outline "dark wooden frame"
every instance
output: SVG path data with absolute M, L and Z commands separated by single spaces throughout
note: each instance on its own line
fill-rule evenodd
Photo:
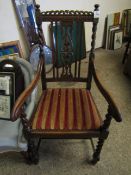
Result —
M 98 138 L 98 143 L 95 149 L 94 148 L 93 158 L 90 162 L 95 165 L 100 158 L 100 153 L 102 149 L 103 144 L 109 133 L 109 128 L 112 118 L 113 118 L 118 122 L 122 121 L 121 115 L 115 103 L 111 97 L 98 78 L 96 73 L 94 64 L 95 52 L 95 43 L 97 24 L 99 19 L 94 17 L 94 13 L 92 12 L 70 11 L 62 11 L 40 12 L 39 6 L 37 5 L 36 15 L 39 32 L 39 40 L 38 42 L 40 46 L 41 51 L 39 64 L 38 67 L 37 73 L 34 79 L 21 95 L 15 104 L 15 105 L 12 112 L 11 121 L 15 121 L 19 118 L 21 118 L 23 125 L 24 129 L 23 131 L 26 138 L 28 142 L 27 159 L 30 163 L 38 163 L 38 151 L 41 140 L 41 139 L 45 138 L 49 139 L 58 138 L 69 138 L 80 139 L 84 138 L 87 139 Z M 73 20 L 82 21 L 92 22 L 93 24 L 92 31 L 92 35 L 91 50 L 89 56 L 89 66 L 88 75 L 87 79 L 81 79 L 80 77 L 72 79 L 72 81 L 81 81 L 86 83 L 86 87 L 89 91 L 91 88 L 91 83 L 93 78 L 94 80 L 96 85 L 108 104 L 108 108 L 107 113 L 105 116 L 105 121 L 104 119 L 103 124 L 99 129 L 95 130 L 79 131 L 73 131 L 69 132 L 65 130 L 61 131 L 54 131 L 50 133 L 50 131 L 46 130 L 44 132 L 41 130 L 32 130 L 31 125 L 31 120 L 28 120 L 24 111 L 23 105 L 25 101 L 32 92 L 38 83 L 38 82 L 41 77 L 42 83 L 42 88 L 44 91 L 47 87 L 46 85 L 46 81 L 48 82 L 58 80 L 58 81 L 62 81 L 63 80 L 58 78 L 46 79 L 46 77 L 44 65 L 44 54 L 42 48 L 42 44 L 43 46 L 44 42 L 41 38 L 42 34 L 42 28 L 41 26 L 43 21 L 62 21 L 60 20 L 64 21 L 69 22 Z M 95 5 L 95 7 L 94 11 L 99 13 L 99 5 Z M 36 147 L 34 140 L 35 138 L 40 139 Z M 63 81 L 67 81 L 64 77 Z

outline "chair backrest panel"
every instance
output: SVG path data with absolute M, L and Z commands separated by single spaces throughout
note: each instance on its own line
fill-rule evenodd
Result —
M 61 22 L 54 22 L 56 23 L 51 22 L 50 28 L 51 38 L 51 46 L 53 50 L 54 54 L 53 58 L 54 58 L 53 74 L 53 78 L 62 79 L 66 80 L 75 78 L 80 78 L 80 71 L 81 59 L 86 58 L 85 36 L 84 30 L 84 26 L 83 22 L 75 22 L 77 21 L 67 22 L 63 21 Z M 74 67 L 73 65 L 74 62 Z M 79 32 L 79 36 L 78 34 Z
M 94 57 L 95 36 L 96 30 L 96 26 L 98 22 L 98 17 L 94 17 L 94 12 L 82 11 L 71 11 L 67 10 L 63 11 L 64 10 L 58 11 L 51 11 L 41 12 L 38 5 L 37 7 L 36 5 L 36 16 L 39 34 L 39 43 L 41 44 L 45 44 L 45 41 L 42 41 L 42 23 L 45 22 L 50 22 L 49 33 L 51 44 L 53 60 L 52 73 L 52 75 L 46 76 L 46 81 L 50 82 L 55 81 L 72 81 L 87 82 L 87 78 L 88 72 L 84 78 L 81 74 L 81 69 L 82 69 L 81 65 L 82 59 L 86 58 L 86 52 L 85 31 L 85 27 L 84 23 L 87 22 L 92 22 L 93 26 L 92 31 L 92 36 L 90 36 L 92 39 L 90 57 Z M 98 5 L 95 6 L 95 11 L 98 11 Z M 88 71 L 88 66 L 87 68 L 87 73 Z

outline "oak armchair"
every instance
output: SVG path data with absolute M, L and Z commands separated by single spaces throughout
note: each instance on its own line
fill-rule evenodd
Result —
M 36 7 L 36 16 L 38 28 L 39 37 L 38 42 L 40 49 L 39 62 L 36 75 L 34 79 L 29 86 L 25 90 L 17 101 L 13 109 L 11 118 L 13 122 L 20 118 L 21 118 L 23 125 L 23 131 L 24 135 L 27 140 L 28 144 L 27 157 L 28 162 L 36 164 L 38 163 L 39 157 L 38 152 L 41 141 L 41 139 L 52 139 L 56 138 L 61 139 L 61 138 L 68 139 L 89 139 L 98 138 L 98 143 L 94 151 L 91 163 L 95 165 L 100 158 L 100 153 L 105 140 L 108 136 L 109 132 L 109 127 L 112 119 L 114 119 L 118 122 L 122 121 L 120 113 L 115 103 L 98 78 L 96 73 L 94 64 L 95 54 L 95 42 L 97 26 L 99 18 L 99 6 L 95 5 L 94 12 L 72 11 L 53 11 L 41 12 L 38 5 Z M 89 56 L 89 62 L 86 76 L 83 77 L 81 68 L 82 58 L 77 57 L 77 59 L 74 58 L 74 54 L 72 38 L 72 26 L 74 22 L 79 23 L 89 22 L 93 24 L 92 30 L 92 34 L 91 49 Z M 46 22 L 50 22 L 50 26 L 52 31 L 54 25 L 56 26 L 60 26 L 60 30 L 62 37 L 60 48 L 58 50 L 58 40 L 54 41 L 53 31 L 49 32 L 52 35 L 51 40 L 51 44 L 53 60 L 52 75 L 48 77 L 46 74 L 44 60 L 45 56 L 46 56 L 43 50 L 43 45 L 45 45 L 45 41 L 43 39 L 42 26 L 42 22 Z M 38 83 L 39 79 L 41 79 L 42 85 L 42 92 L 40 97 L 39 102 L 34 110 L 30 119 L 27 119 L 24 110 L 23 106 L 24 102 L 32 92 L 35 87 Z M 92 79 L 94 79 L 96 85 L 99 90 L 104 97 L 108 104 L 108 109 L 104 121 L 101 117 L 98 110 L 91 93 L 91 87 Z M 86 87 L 84 88 L 74 88 L 68 87 L 68 82 L 75 82 L 76 86 L 78 82 L 85 83 Z M 66 87 L 62 88 L 54 87 L 52 82 L 66 82 Z M 52 88 L 48 88 L 47 83 L 52 83 Z M 80 36 L 80 40 L 76 42 L 77 46 L 81 40 Z M 63 61 L 58 62 L 58 57 Z M 78 46 L 75 50 L 79 50 Z M 72 59 L 74 61 L 69 61 Z M 36 144 L 36 140 L 38 141 Z M 57 39 L 57 33 L 56 36 Z

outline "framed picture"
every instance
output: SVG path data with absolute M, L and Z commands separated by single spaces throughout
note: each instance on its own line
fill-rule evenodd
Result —
M 113 49 L 113 34 L 116 30 L 120 29 L 120 25 L 112 25 L 114 26 L 109 26 L 108 35 L 108 41 L 107 45 L 108 43 L 107 47 L 109 50 Z
M 114 32 L 114 49 L 118 49 L 122 47 L 122 41 L 123 31 L 122 30 L 118 30 Z
M 105 48 L 108 49 L 110 48 L 108 48 L 109 44 L 108 46 L 109 40 L 108 42 L 109 36 L 108 38 L 109 32 L 109 28 L 112 26 L 116 26 L 120 24 L 120 12 L 116 12 L 118 13 L 112 13 L 107 15 L 107 19 L 106 30 L 106 39 Z
M 21 27 L 23 31 L 29 47 L 32 47 L 30 46 L 34 45 L 36 36 L 37 34 L 37 28 L 35 16 L 35 0 L 12 0 L 14 6 L 16 11 L 16 15 L 17 14 L 20 26 Z
M 0 119 L 9 120 L 10 120 L 10 118 L 11 110 L 14 104 L 15 100 L 15 74 L 12 72 L 9 73 L 5 72 L 0 72 Z
M 17 39 L 16 41 L 12 41 L 3 43 L 0 43 L 0 59 L 1 57 L 3 58 L 7 58 L 18 57 L 16 56 L 23 58 L 23 53 L 21 48 L 20 43 Z

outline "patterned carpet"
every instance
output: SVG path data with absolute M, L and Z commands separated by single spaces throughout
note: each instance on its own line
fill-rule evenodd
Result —
M 91 158 L 92 152 L 90 141 L 86 140 L 43 140 L 40 149 L 40 161 L 38 165 L 34 165 L 30 166 L 25 164 L 23 156 L 20 153 L 12 152 L 0 154 L 0 175 L 58 175 L 94 175 L 130 175 L 131 171 L 131 155 L 130 157 L 131 149 L 131 122 L 130 118 L 131 112 L 131 80 L 126 77 L 123 73 L 123 66 L 121 62 L 123 54 L 123 48 L 115 51 L 106 51 L 102 49 L 98 49 L 96 52 L 96 63 L 97 71 L 98 75 L 105 86 L 113 97 L 119 108 L 123 116 L 123 122 L 117 123 L 113 120 L 110 128 L 110 132 L 109 136 L 104 145 L 101 155 L 101 160 L 96 166 L 92 166 L 87 163 L 90 158 Z M 99 93 L 93 83 L 92 92 L 96 102 L 99 106 L 100 111 L 103 117 L 107 106 L 103 98 Z M 84 65 L 87 66 L 86 63 L 85 61 Z

